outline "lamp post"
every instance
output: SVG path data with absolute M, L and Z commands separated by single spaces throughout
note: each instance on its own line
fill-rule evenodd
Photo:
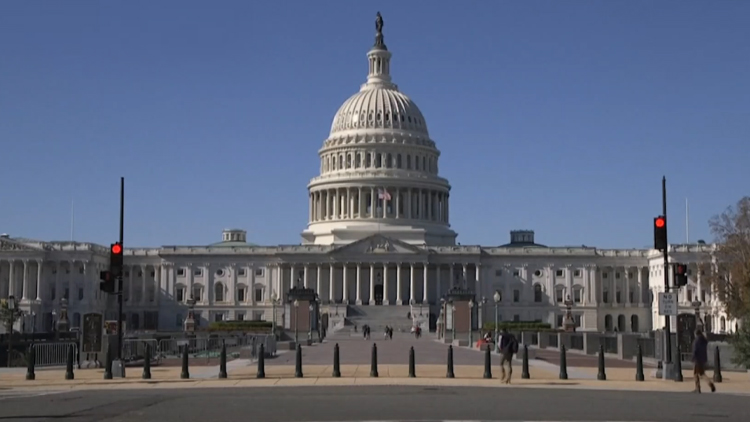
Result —
M 449 305 L 451 319 L 450 317 L 451 323 L 452 340 L 453 342 L 456 338 L 456 331 L 455 316 L 456 306 L 451 302 Z
M 294 310 L 295 316 L 295 344 L 298 344 L 298 319 L 299 321 L 298 314 L 299 302 L 296 298 L 293 303 Z
M 497 341 L 498 335 L 499 315 L 498 310 L 499 312 L 499 305 L 502 299 L 502 296 L 500 292 L 496 290 L 493 295 L 494 307 L 494 321 L 493 340 L 495 340 L 495 348 L 497 352 L 499 349 L 499 345 Z
M 276 340 L 276 329 L 277 325 L 276 318 L 276 311 L 277 297 L 275 293 L 271 295 L 272 313 L 272 335 L 275 340 Z
M 8 346 L 7 367 L 10 368 L 12 360 L 12 349 L 13 329 L 16 307 L 15 297 L 11 295 L 7 300 L 7 307 L 9 311 L 9 325 L 10 327 L 8 341 Z
M 692 307 L 693 306 L 695 314 L 696 320 L 696 328 L 701 327 L 699 328 L 705 329 L 705 325 L 700 316 L 700 308 L 702 304 L 701 300 L 696 300 L 691 303 Z
M 30 315 L 32 319 L 32 337 L 31 342 L 33 346 L 35 340 L 36 326 L 36 314 L 33 310 Z
M 309 327 L 308 338 L 311 342 L 312 340 L 313 327 L 314 315 L 314 311 L 315 307 L 311 302 L 308 307 L 309 311 Z
M 483 332 L 483 321 L 484 323 L 483 310 L 485 309 L 487 301 L 487 298 L 483 296 L 479 302 L 478 307 L 478 330 L 481 336 Z
M 446 311 L 447 313 L 446 306 L 446 302 L 444 298 L 440 298 L 440 310 L 439 321 L 440 325 L 439 330 L 439 337 L 444 339 L 446 335 L 446 326 L 447 322 Z
M 473 308 L 475 307 L 475 303 L 473 299 L 469 299 L 471 300 L 468 302 L 469 314 L 469 347 L 471 347 L 473 340 L 473 325 L 472 327 L 473 319 Z

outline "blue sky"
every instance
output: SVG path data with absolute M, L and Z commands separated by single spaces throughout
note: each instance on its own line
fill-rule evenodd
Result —
M 408 1 L 236 1 L 4 1 L 0 9 L 0 233 L 50 240 L 70 238 L 71 201 L 75 201 L 75 240 L 109 243 L 117 239 L 119 176 L 127 178 L 126 245 L 203 244 L 219 241 L 222 227 L 246 228 L 250 241 L 263 244 L 298 244 L 308 216 L 307 182 L 319 171 L 318 154 L 337 108 L 366 80 L 366 53 L 373 41 L 375 12 L 383 13 L 394 80 L 420 107 L 442 155 L 439 169 L 452 182 L 451 219 L 461 244 L 506 244 L 510 229 L 535 229 L 539 242 L 551 245 L 591 245 L 603 247 L 643 247 L 652 243 L 651 219 L 661 211 L 660 178 L 667 174 L 672 242 L 685 241 L 685 197 L 690 198 L 690 239 L 711 238 L 706 220 L 748 193 L 750 146 L 750 2 L 738 1 Z

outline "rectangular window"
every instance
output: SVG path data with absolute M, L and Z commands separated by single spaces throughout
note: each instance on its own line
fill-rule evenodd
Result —
M 240 302 L 244 302 L 245 300 L 245 290 L 244 288 L 240 288 L 237 292 L 237 300 Z
M 259 268 L 255 270 L 255 275 L 261 277 L 264 275 L 264 270 L 263 268 Z
M 246 274 L 246 270 L 244 268 L 240 268 L 239 270 L 238 268 L 238 276 L 245 276 Z
M 176 291 L 176 301 L 179 302 L 184 302 L 185 300 L 185 289 L 183 288 L 178 288 Z
M 185 269 L 183 268 L 179 268 L 177 271 L 177 276 L 183 277 L 184 275 L 185 277 Z
M 556 276 L 558 277 L 562 277 L 564 274 L 564 270 L 557 270 L 556 272 Z
M 513 292 L 513 302 L 516 303 L 520 302 L 520 294 L 521 296 L 520 290 L 516 289 L 514 289 Z
M 574 302 L 576 303 L 580 303 L 582 299 L 582 289 L 574 289 Z
M 557 289 L 555 290 L 555 294 L 556 302 L 558 303 L 562 303 L 564 300 L 564 290 L 562 289 Z
M 579 270 L 575 270 L 574 273 L 574 277 L 580 277 L 581 275 L 581 271 Z
M 520 275 L 520 271 L 516 270 L 513 271 L 513 276 L 515 277 L 519 277 Z
M 236 316 L 236 320 L 239 321 L 244 321 L 245 319 L 245 314 L 243 313 L 237 313 Z
M 263 289 L 261 288 L 256 288 L 255 291 L 255 301 L 258 302 L 262 302 L 263 300 Z

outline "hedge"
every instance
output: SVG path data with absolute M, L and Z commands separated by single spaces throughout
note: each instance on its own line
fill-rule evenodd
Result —
M 488 322 L 483 325 L 484 330 L 495 331 L 506 329 L 509 331 L 554 331 L 550 324 L 538 322 L 520 322 L 506 321 L 504 322 L 499 322 L 495 328 L 495 322 Z
M 257 332 L 270 332 L 274 323 L 270 322 L 264 321 L 222 321 L 220 322 L 213 322 L 209 324 L 208 331 L 234 331 Z

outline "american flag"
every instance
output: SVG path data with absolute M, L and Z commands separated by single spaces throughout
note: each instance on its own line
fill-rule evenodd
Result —
M 384 200 L 391 200 L 391 196 L 388 192 L 387 190 L 380 190 L 378 196 L 379 199 Z

